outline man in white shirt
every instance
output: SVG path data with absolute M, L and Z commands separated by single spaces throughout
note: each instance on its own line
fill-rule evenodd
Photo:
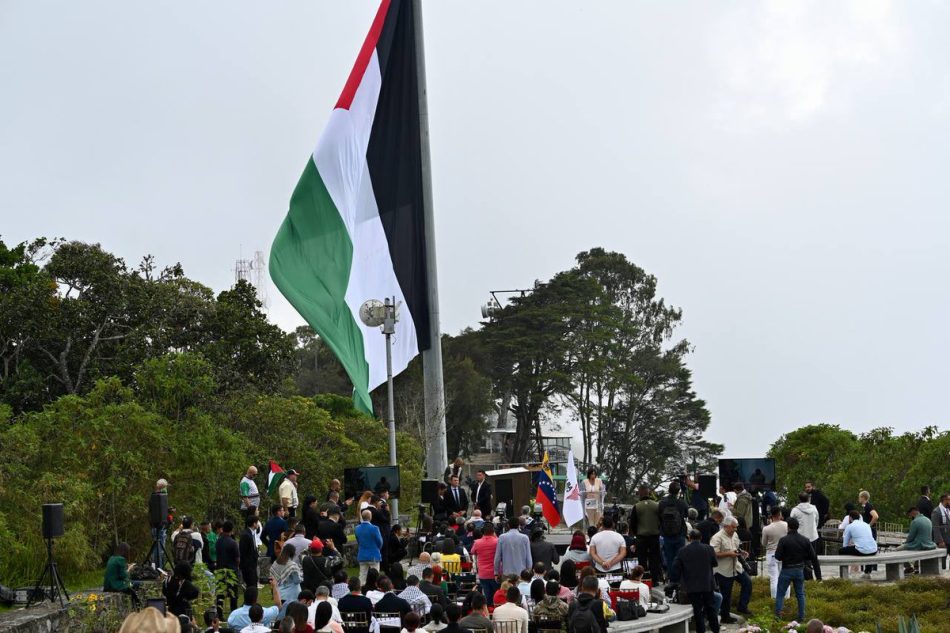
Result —
M 308 552 L 312 540 L 305 537 L 305 526 L 299 522 L 295 528 L 294 536 L 286 541 L 285 545 L 289 544 L 293 546 L 295 551 L 294 554 L 293 561 L 299 565 L 301 564 L 301 558 L 304 553 Z
M 239 486 L 242 510 L 245 514 L 256 511 L 260 504 L 260 495 L 256 484 L 253 478 L 258 474 L 257 468 L 253 465 L 248 467 L 245 475 L 241 480 Z
M 597 570 L 603 572 L 619 570 L 621 562 L 626 557 L 627 549 L 625 538 L 613 530 L 613 521 L 611 517 L 606 516 L 601 519 L 601 530 L 591 538 L 589 549 L 591 557 Z
M 718 508 L 724 518 L 732 516 L 732 508 L 736 500 L 737 496 L 735 492 L 729 491 L 726 490 L 725 486 L 720 486 L 719 491 L 721 499 Z
M 766 553 L 766 568 L 770 581 L 770 592 L 773 599 L 775 598 L 779 573 L 779 564 L 774 555 L 780 539 L 788 533 L 787 523 L 783 520 L 781 508 L 775 505 L 771 510 L 771 520 L 769 524 L 762 529 L 761 543 Z M 787 590 L 786 598 L 790 597 L 790 590 Z
M 518 605 L 522 602 L 522 596 L 517 587 L 509 587 L 506 594 L 506 600 L 505 604 L 495 607 L 492 617 L 494 622 L 511 621 L 520 623 L 520 633 L 528 633 L 529 616 L 527 610 Z
M 295 517 L 299 503 L 297 493 L 297 480 L 299 473 L 291 468 L 286 474 L 278 489 L 281 505 L 288 510 L 288 517 Z

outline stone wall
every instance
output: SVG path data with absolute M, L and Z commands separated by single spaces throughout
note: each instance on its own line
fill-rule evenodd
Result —
M 58 603 L 46 603 L 26 609 L 20 608 L 0 613 L 0 633 L 50 633 L 66 631 L 70 622 L 70 609 L 73 614 L 85 612 L 92 604 L 89 599 L 90 594 L 97 596 L 94 605 L 97 610 L 113 611 L 118 622 L 130 609 L 131 605 L 128 597 L 122 594 L 104 594 L 97 592 L 84 592 L 73 595 L 65 608 Z M 81 625 L 72 630 L 83 630 Z

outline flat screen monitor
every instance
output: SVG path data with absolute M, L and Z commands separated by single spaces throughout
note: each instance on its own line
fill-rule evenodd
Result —
M 775 460 L 771 458 L 746 458 L 742 459 L 719 459 L 719 477 L 720 485 L 731 491 L 735 482 L 742 482 L 750 492 L 770 490 L 776 490 Z
M 391 498 L 398 498 L 400 494 L 400 479 L 399 466 L 368 466 L 364 467 L 344 468 L 344 492 L 346 498 L 353 497 L 358 498 L 366 490 L 379 494 L 383 490 L 389 490 Z

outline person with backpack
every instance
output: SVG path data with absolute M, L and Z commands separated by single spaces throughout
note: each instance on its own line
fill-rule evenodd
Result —
M 680 488 L 679 482 L 675 481 L 669 485 L 667 496 L 660 500 L 657 505 L 660 519 L 660 533 L 663 537 L 663 553 L 667 577 L 671 571 L 673 562 L 678 552 L 685 544 L 685 539 L 687 531 L 686 519 L 688 508 L 686 502 L 679 498 Z
M 172 544 L 173 562 L 175 566 L 185 563 L 192 567 L 197 562 L 202 562 L 202 550 L 204 542 L 200 533 L 192 530 L 193 521 L 191 517 L 185 515 L 181 520 L 181 527 L 172 534 Z
M 632 530 L 635 534 L 637 551 L 639 561 L 646 566 L 654 583 L 661 583 L 665 575 L 663 571 L 659 537 L 660 533 L 660 521 L 658 504 L 652 497 L 648 486 L 640 486 L 638 490 L 639 500 L 632 509 L 630 518 Z
M 607 622 L 604 616 L 604 604 L 600 597 L 600 589 L 598 580 L 595 575 L 590 575 L 583 578 L 577 598 L 570 604 L 567 617 L 568 633 L 607 633 Z
M 308 548 L 308 552 L 300 557 L 300 564 L 303 575 L 302 588 L 315 592 L 318 586 L 333 587 L 333 570 L 331 560 L 323 555 L 324 546 L 320 538 L 314 538 Z

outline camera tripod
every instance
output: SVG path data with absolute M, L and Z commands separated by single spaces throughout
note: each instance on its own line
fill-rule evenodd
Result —
M 423 525 L 423 521 L 425 514 L 425 504 L 421 503 L 418 504 L 417 513 L 418 515 L 416 524 L 415 539 L 415 549 L 417 553 L 421 555 L 422 551 L 424 551 L 424 546 L 420 540 L 420 535 Z M 412 565 L 415 554 L 410 551 L 410 557 L 409 564 Z M 430 505 L 430 511 L 431 509 L 431 503 Z
M 53 538 L 47 538 L 47 561 L 43 573 L 37 581 L 28 598 L 27 607 L 47 599 L 51 601 L 59 601 L 62 607 L 70 598 L 58 570 L 53 554 Z
M 143 567 L 152 564 L 159 553 L 161 553 L 161 558 L 163 561 L 162 568 L 169 567 L 171 558 L 168 554 L 168 551 L 162 537 L 162 533 L 168 525 L 163 523 L 160 527 L 154 528 L 152 545 L 141 564 Z M 156 569 L 161 571 L 157 565 Z

